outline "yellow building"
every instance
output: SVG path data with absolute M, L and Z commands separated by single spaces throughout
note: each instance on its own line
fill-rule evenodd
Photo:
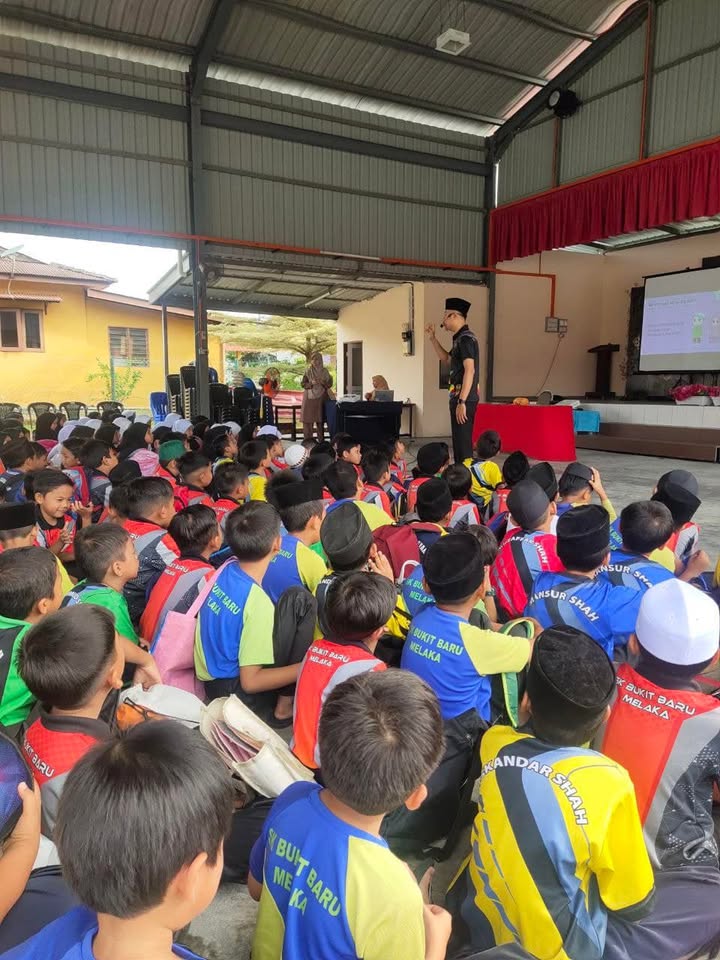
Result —
M 110 364 L 111 354 L 120 377 L 129 366 L 140 371 L 142 375 L 130 396 L 122 402 L 129 408 L 148 409 L 150 392 L 165 390 L 161 308 L 136 299 L 105 292 L 113 279 L 54 264 L 48 265 L 20 253 L 4 256 L 0 247 L 0 401 L 20 403 L 81 401 L 89 405 L 110 398 L 101 381 L 88 382 L 88 375 L 97 372 L 99 362 Z M 175 308 L 168 311 L 169 372 L 176 372 L 194 359 L 194 333 L 192 312 Z M 210 364 L 222 374 L 222 344 L 210 337 Z

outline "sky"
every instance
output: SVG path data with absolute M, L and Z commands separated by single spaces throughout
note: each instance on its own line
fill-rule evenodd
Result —
M 54 263 L 77 268 L 115 278 L 117 282 L 107 289 L 111 292 L 146 299 L 148 290 L 177 262 L 177 250 L 151 246 L 141 246 L 0 232 L 0 247 L 10 248 L 22 245 L 21 253 L 47 263 Z

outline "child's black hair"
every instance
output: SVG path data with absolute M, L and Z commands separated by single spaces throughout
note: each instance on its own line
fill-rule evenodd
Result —
M 173 490 L 171 484 L 166 479 L 159 477 L 141 477 L 131 481 L 127 484 L 125 502 L 128 518 L 134 520 L 141 520 L 146 518 L 147 514 L 173 501 Z
M 303 479 L 307 479 L 324 478 L 324 474 L 327 468 L 336 462 L 336 456 L 325 453 L 311 453 L 301 468 L 301 472 Z
M 376 449 L 371 449 L 363 456 L 362 467 L 366 481 L 370 483 L 378 484 L 383 476 L 390 471 L 390 460 L 384 450 Z
M 280 518 L 274 507 L 264 501 L 252 501 L 228 515 L 225 528 L 225 538 L 234 556 L 242 562 L 254 562 L 262 560 L 269 555 L 280 532 Z
M 215 427 L 206 434 L 203 443 L 203 452 L 211 462 L 226 456 L 228 447 L 232 441 L 232 435 L 229 428 L 224 432 L 215 432 Z
M 400 807 L 411 794 L 426 782 L 439 763 L 444 747 L 441 713 L 436 695 L 420 678 L 407 671 L 391 670 L 380 672 L 367 672 L 349 679 L 335 687 L 322 709 L 319 726 L 319 744 L 324 784 L 342 803 L 363 816 L 378 816 Z
M 90 441 L 82 437 L 77 436 L 74 434 L 62 442 L 61 446 L 68 450 L 76 459 L 80 460 L 80 454 L 85 444 Z
M 327 593 L 324 610 L 324 615 L 328 628 L 328 639 L 332 640 L 353 642 L 364 640 L 387 623 L 393 613 L 397 599 L 397 592 L 393 583 L 387 578 L 364 572 L 355 572 L 334 579 Z
M 530 469 L 530 464 L 526 455 L 521 451 L 513 451 L 506 459 L 501 469 L 504 484 L 511 488 L 526 477 Z
M 292 534 L 302 532 L 313 517 L 322 518 L 325 507 L 322 499 L 307 502 L 297 505 L 286 507 L 280 507 L 275 496 L 275 491 L 286 485 L 298 483 L 297 477 L 288 470 L 276 472 L 266 483 L 266 499 L 278 511 L 281 521 L 288 533 Z
M 558 490 L 560 497 L 566 497 L 582 493 L 585 490 L 593 490 L 589 481 L 575 474 L 563 472 L 558 482 Z
M 248 480 L 248 470 L 245 465 L 235 462 L 221 463 L 217 468 L 214 475 L 214 482 L 215 488 L 218 498 L 229 497 L 237 488 L 240 485 L 246 484 Z
M 78 438 L 84 440 L 92 439 L 94 435 L 93 429 L 84 425 L 76 425 L 71 432 L 71 438 Z M 63 441 L 61 445 L 65 445 L 65 441 Z
M 333 447 L 339 456 L 339 451 L 338 449 L 341 444 L 345 445 L 353 439 L 350 434 L 346 432 L 337 432 L 332 438 L 331 442 Z
M 475 455 L 478 460 L 487 460 L 497 455 L 500 451 L 502 443 L 500 435 L 497 431 L 491 430 L 486 430 L 478 438 L 475 448 Z
M 102 423 L 100 427 L 95 432 L 94 439 L 104 443 L 109 447 L 115 446 L 115 440 L 116 436 L 119 432 L 115 424 L 111 421 Z
M 2 447 L 2 462 L 7 470 L 20 468 L 25 462 L 33 458 L 34 454 L 31 442 L 23 437 L 11 441 Z
M 672 536 L 674 524 L 671 512 L 664 504 L 653 501 L 639 501 L 628 505 L 623 510 L 620 517 L 620 531 L 625 549 L 638 554 L 648 554 L 664 546 Z
M 80 461 L 83 467 L 90 470 L 98 470 L 106 458 L 110 456 L 111 447 L 109 444 L 97 439 L 85 442 L 80 451 L 79 456 Z
M 101 584 L 112 564 L 123 559 L 131 539 L 129 533 L 121 526 L 115 523 L 104 523 L 86 526 L 78 531 L 75 538 L 75 559 L 84 578 L 90 583 Z
M 200 855 L 205 854 L 209 865 L 214 865 L 231 822 L 233 803 L 232 781 L 220 757 L 202 737 L 173 720 L 139 724 L 120 737 L 103 742 L 83 757 L 68 774 L 59 805 L 55 839 L 63 866 L 63 876 L 82 904 L 99 913 L 123 919 L 135 918 L 161 904 L 174 878 Z
M 443 476 L 449 487 L 451 495 L 453 500 L 464 500 L 468 498 L 472 487 L 472 475 L 469 469 L 463 463 L 455 463 L 448 467 Z
M 245 444 L 253 441 L 254 434 L 257 424 L 249 422 L 242 425 L 238 438 L 238 444 L 240 448 Z
M 25 620 L 39 600 L 53 598 L 59 569 L 56 559 L 49 551 L 30 546 L 11 550 L 0 553 L 0 616 L 19 621 Z
M 557 541 L 557 555 L 565 569 L 576 571 L 582 573 L 591 573 L 603 565 L 609 551 L 609 545 L 603 549 L 586 555 L 582 555 L 577 548 L 570 548 L 562 538 L 558 536 Z
M 24 538 L 28 536 L 36 525 L 34 524 L 12 529 L 8 529 L 0 530 L 0 545 L 4 546 L 11 541 Z
M 211 541 L 218 533 L 218 523 L 216 514 L 211 507 L 201 504 L 192 504 L 176 514 L 169 524 L 168 531 L 180 550 L 181 554 L 194 553 L 198 554 L 205 550 Z
M 240 449 L 238 458 L 240 462 L 244 464 L 249 471 L 257 471 L 260 467 L 261 463 L 267 458 L 268 452 L 268 447 L 263 438 L 256 440 L 252 440 L 242 445 Z
M 52 707 L 62 710 L 73 710 L 83 707 L 96 692 L 103 678 L 116 656 L 116 634 L 113 614 L 107 609 L 93 605 L 76 604 L 47 616 L 29 630 L 23 639 L 18 656 L 18 668 L 21 677 L 34 697 L 48 708 Z
M 32 449 L 34 458 L 41 457 L 47 458 L 48 452 L 44 446 L 38 442 L 31 442 L 30 444 Z
M 164 438 L 163 442 L 176 441 L 181 441 L 184 445 L 187 441 L 185 434 L 170 430 L 172 431 Z
M 32 501 L 36 495 L 45 495 L 56 489 L 66 486 L 73 487 L 72 479 L 63 471 L 52 468 L 45 468 L 28 473 L 24 480 L 24 491 L 27 500 Z
M 361 445 L 360 442 L 348 434 L 344 433 L 335 438 L 335 446 L 337 453 L 338 459 L 342 458 L 344 454 L 352 449 Z
M 192 476 L 211 466 L 211 461 L 204 454 L 191 451 L 186 453 L 175 461 L 180 477 L 186 484 Z
M 337 459 L 336 450 L 331 441 L 321 441 L 313 445 L 310 451 L 310 456 L 319 455 L 328 455 L 333 460 Z
M 465 532 L 470 533 L 480 543 L 482 554 L 482 564 L 488 570 L 496 560 L 499 549 L 499 545 L 496 536 L 488 527 L 481 525 L 471 525 Z
M 165 442 L 169 437 L 172 432 L 171 428 L 164 425 L 159 425 L 152 431 L 153 441 L 160 443 Z
M 323 481 L 335 500 L 352 499 L 356 497 L 357 493 L 358 474 L 353 465 L 346 461 L 339 460 L 326 468 L 322 475 Z

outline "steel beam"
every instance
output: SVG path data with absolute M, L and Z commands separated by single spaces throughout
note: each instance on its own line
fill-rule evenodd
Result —
M 337 319 L 338 311 L 336 310 L 299 308 L 291 305 L 267 302 L 224 300 L 212 300 L 206 302 L 207 311 L 214 312 L 245 313 L 262 315 L 295 317 L 306 319 Z M 171 296 L 167 299 L 169 307 L 188 307 L 187 300 Z
M 576 38 L 593 41 L 597 35 L 591 32 L 577 28 L 527 7 L 520 3 L 512 0 L 467 0 L 471 4 L 494 9 L 511 16 L 544 28 L 550 31 Z
M 334 19 L 299 7 L 289 6 L 276 0 L 243 0 L 243 5 L 255 8 L 296 23 L 300 23 L 332 34 L 351 37 L 365 43 L 385 47 L 424 58 L 449 64 L 485 74 L 503 77 L 524 84 L 530 84 L 541 87 L 546 84 L 547 80 L 496 64 L 461 55 L 456 56 L 436 50 L 430 46 L 392 35 L 370 31 L 347 22 Z
M 199 44 L 193 56 L 190 72 L 192 81 L 191 96 L 198 97 L 202 95 L 209 67 L 216 53 L 222 37 L 226 30 L 233 12 L 238 7 L 237 0 L 215 0 L 212 10 L 208 18 Z

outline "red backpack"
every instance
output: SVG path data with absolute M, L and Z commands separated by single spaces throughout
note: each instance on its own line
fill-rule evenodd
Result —
M 376 529 L 373 534 L 373 538 L 378 550 L 383 553 L 390 563 L 396 582 L 401 583 L 412 571 L 415 566 L 421 565 L 421 552 L 417 532 L 438 533 L 438 524 L 416 522 L 412 523 L 386 525 Z

